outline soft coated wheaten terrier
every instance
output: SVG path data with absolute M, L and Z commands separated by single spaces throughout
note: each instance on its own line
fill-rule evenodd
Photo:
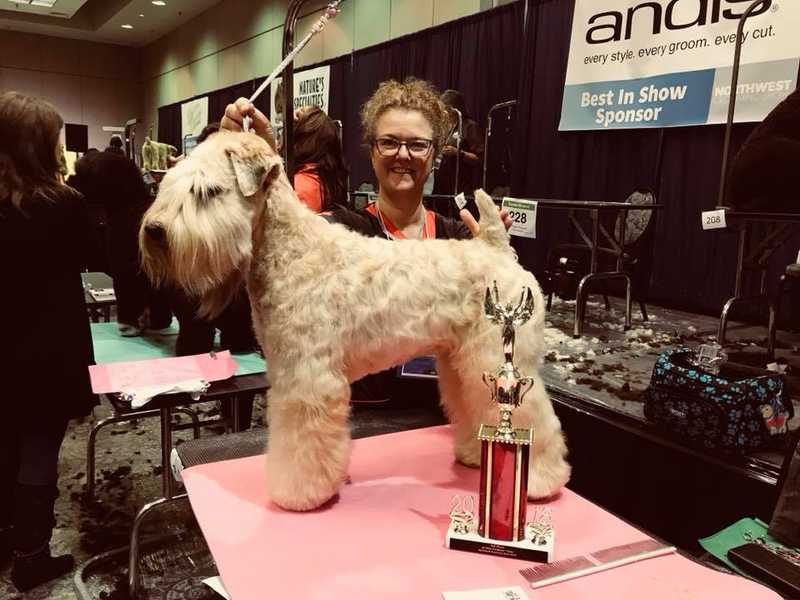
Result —
M 561 427 L 537 371 L 543 351 L 544 301 L 535 278 L 519 266 L 493 201 L 480 191 L 477 195 L 481 232 L 477 240 L 390 241 L 362 236 L 313 213 L 297 199 L 278 157 L 268 144 L 253 134 L 223 132 L 210 138 L 165 175 L 156 200 L 144 217 L 140 237 L 143 263 L 151 278 L 171 281 L 203 298 L 203 310 L 211 314 L 220 310 L 245 279 L 252 307 L 255 332 L 266 356 L 270 385 L 267 418 L 270 431 L 267 456 L 270 497 L 281 507 L 296 510 L 312 510 L 336 495 L 347 474 L 350 445 L 349 414 L 350 382 L 420 355 L 436 354 L 442 402 L 455 430 L 455 455 L 462 464 L 478 466 L 481 448 L 476 438 L 480 422 L 495 423 L 499 413 L 481 376 L 486 371 L 495 371 L 503 362 L 501 330 L 484 316 L 485 290 L 496 280 L 502 302 L 517 302 L 524 287 L 532 289 L 535 305 L 532 319 L 517 332 L 515 362 L 523 374 L 535 377 L 535 385 L 513 417 L 515 427 L 533 426 L 535 439 L 530 462 L 529 496 L 550 496 L 567 482 L 570 473 Z

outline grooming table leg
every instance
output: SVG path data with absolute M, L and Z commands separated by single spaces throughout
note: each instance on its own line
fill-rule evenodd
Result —
M 91 500 L 94 498 L 96 463 L 96 437 L 100 430 L 108 425 L 123 422 L 127 422 L 137 418 L 156 416 L 160 413 L 158 410 L 141 411 L 130 415 L 117 415 L 101 420 L 91 429 L 87 443 L 87 462 L 86 497 Z

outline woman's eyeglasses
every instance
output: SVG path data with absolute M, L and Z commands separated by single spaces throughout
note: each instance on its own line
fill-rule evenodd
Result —
M 374 145 L 377 149 L 380 155 L 386 157 L 395 157 L 399 152 L 401 147 L 405 146 L 410 156 L 417 158 L 422 158 L 427 157 L 433 146 L 433 140 L 421 138 L 406 141 L 402 141 L 389 137 L 382 137 L 374 140 Z

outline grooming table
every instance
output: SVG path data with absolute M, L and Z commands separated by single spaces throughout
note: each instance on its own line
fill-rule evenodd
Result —
M 737 247 L 737 263 L 735 279 L 734 295 L 725 302 L 721 313 L 717 337 L 718 343 L 724 345 L 729 314 L 734 305 L 743 302 L 768 303 L 770 315 L 770 331 L 772 335 L 777 307 L 770 299 L 768 292 L 767 275 L 770 259 L 778 249 L 800 233 L 800 213 L 773 213 L 736 211 L 723 207 L 719 207 L 725 209 L 726 224 L 737 231 L 738 240 Z M 758 277 L 759 293 L 748 295 L 745 290 L 745 273 L 752 273 L 753 277 Z M 761 231 L 756 228 L 757 224 L 762 224 Z M 772 354 L 773 348 L 767 354 Z
M 444 542 L 453 495 L 469 493 L 477 497 L 479 471 L 454 464 L 450 427 L 437 427 L 355 440 L 349 472 L 352 483 L 343 487 L 339 498 L 321 509 L 307 513 L 288 513 L 271 504 L 266 491 L 263 456 L 200 465 L 183 470 L 183 478 L 195 514 L 217 564 L 225 586 L 235 600 L 262 600 L 266 598 L 329 599 L 439 599 L 442 592 L 527 584 L 518 571 L 534 564 L 445 549 Z M 543 600 L 612 598 L 616 600 L 672 600 L 676 598 L 768 600 L 780 596 L 752 581 L 710 570 L 676 553 L 533 591 L 528 595 Z M 550 502 L 557 536 L 556 557 L 562 559 L 646 538 L 645 534 L 566 489 L 558 498 Z
M 240 394 L 263 391 L 267 388 L 266 373 L 266 364 L 260 355 L 253 353 L 233 355 L 239 366 L 235 376 L 229 379 L 211 383 L 209 389 L 196 400 L 187 393 L 158 395 L 147 403 L 145 410 L 121 414 L 101 422 L 94 426 L 96 430 L 109 423 L 147 416 L 159 416 L 161 425 L 162 497 L 153 500 L 142 507 L 136 516 L 132 527 L 129 564 L 129 584 L 130 596 L 134 598 L 138 584 L 139 530 L 146 514 L 154 508 L 170 501 L 185 498 L 187 494 L 176 494 L 170 467 L 170 455 L 172 447 L 172 412 L 180 410 L 188 405 Z M 156 333 L 148 332 L 138 337 L 121 337 L 117 332 L 117 323 L 91 323 L 96 364 L 173 357 L 178 330 L 175 320 L 169 332 Z M 96 432 L 90 435 L 90 446 L 92 450 Z M 234 401 L 234 425 L 238 422 Z
M 101 272 L 85 272 L 81 274 L 84 291 L 85 301 L 92 322 L 98 322 L 101 314 L 107 323 L 110 321 L 110 315 L 111 307 L 117 304 L 116 297 L 112 298 L 97 300 L 90 294 L 90 289 L 106 289 L 113 288 L 113 279 L 105 273 Z

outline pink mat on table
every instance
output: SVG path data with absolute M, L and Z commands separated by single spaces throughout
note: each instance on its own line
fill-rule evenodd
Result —
M 518 570 L 536 564 L 445 549 L 444 539 L 449 523 L 448 511 L 454 494 L 472 493 L 477 497 L 478 471 L 454 464 L 450 428 L 438 427 L 355 440 L 349 472 L 353 484 L 344 486 L 337 503 L 311 513 L 288 513 L 271 504 L 266 492 L 264 460 L 262 456 L 186 468 L 182 475 L 196 516 L 218 566 L 223 581 L 233 600 L 309 599 L 439 599 L 442 592 L 519 585 L 536 599 L 672 600 L 679 599 L 778 599 L 777 594 L 749 580 L 716 572 L 675 554 L 646 561 L 533 591 Z M 646 538 L 638 530 L 568 490 L 550 503 L 556 530 L 556 559 L 562 559 Z
M 201 379 L 210 382 L 228 379 L 236 372 L 238 365 L 227 350 L 214 354 L 205 353 L 197 355 L 112 363 L 89 366 L 92 389 L 95 393 L 113 393 L 126 389 L 153 385 L 174 384 L 190 380 Z

